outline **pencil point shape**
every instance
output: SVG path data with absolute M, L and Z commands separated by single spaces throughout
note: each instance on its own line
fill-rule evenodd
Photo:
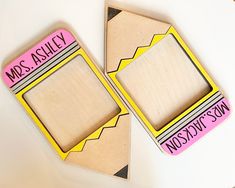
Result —
M 128 165 L 127 165 L 124 167 L 116 173 L 113 175 L 126 179 L 128 178 Z
M 108 21 L 115 17 L 117 15 L 121 12 L 121 10 L 109 7 L 108 8 Z

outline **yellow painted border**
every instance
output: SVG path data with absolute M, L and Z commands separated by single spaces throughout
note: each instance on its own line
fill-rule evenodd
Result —
M 93 63 L 85 52 L 81 47 L 80 49 L 76 51 L 64 60 L 34 81 L 32 83 L 16 94 L 16 96 L 19 101 L 23 106 L 34 121 L 39 128 L 49 141 L 61 157 L 63 160 L 67 157 L 70 152 L 77 152 L 82 151 L 83 148 L 85 144 L 88 140 L 98 139 L 101 133 L 103 128 L 108 127 L 114 127 L 117 121 L 119 116 L 128 113 L 127 109 L 126 108 L 118 97 L 98 69 Z M 59 146 L 40 120 L 27 103 L 24 98 L 23 95 L 32 88 L 52 74 L 57 70 L 74 58 L 79 55 L 81 55 L 92 70 L 101 82 L 112 97 L 115 101 L 121 110 L 119 114 L 118 114 L 113 118 L 83 140 L 67 152 L 63 152 L 63 151 Z
M 172 25 L 165 34 L 159 34 L 154 36 L 149 46 L 141 47 L 138 48 L 133 58 L 120 60 L 121 61 L 117 70 L 113 72 L 108 73 L 108 75 L 124 97 L 131 106 L 135 112 L 153 135 L 155 137 L 159 136 L 162 133 L 168 129 L 179 120 L 183 117 L 185 116 L 192 111 L 209 98 L 215 93 L 219 90 L 218 88 L 194 55 L 174 28 Z M 194 104 L 174 119 L 161 129 L 158 131 L 154 129 L 154 127 L 148 120 L 141 110 L 130 96 L 122 86 L 116 77 L 117 74 L 121 71 L 127 66 L 144 53 L 154 45 L 158 43 L 158 42 L 169 34 L 173 35 L 177 41 L 181 46 L 197 68 L 198 68 L 200 72 L 204 77 L 210 85 L 212 89 L 209 93 Z M 157 93 L 156 96 L 157 98 Z

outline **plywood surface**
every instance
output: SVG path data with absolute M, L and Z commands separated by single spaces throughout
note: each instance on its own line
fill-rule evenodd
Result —
M 154 127 L 157 130 L 163 127 L 167 123 L 209 92 L 210 88 L 207 83 L 188 57 L 176 41 L 172 35 L 168 35 L 129 65 L 116 75 L 118 79 L 126 90 Z
M 107 128 L 103 129 L 103 131 L 99 139 L 87 141 L 85 146 L 82 152 L 71 152 L 66 159 L 66 161 L 78 164 L 84 167 L 91 168 L 98 171 L 112 175 L 116 173 L 124 167 L 129 164 L 130 144 L 130 119 L 128 114 L 123 116 L 120 116 L 116 127 Z
M 89 67 L 81 56 L 78 56 L 65 65 L 29 91 L 24 96 L 25 99 L 54 138 L 62 149 L 67 152 L 70 149 L 113 117 L 119 113 L 120 109 L 115 102 Z
M 149 45 L 151 41 L 154 34 L 162 34 L 166 33 L 170 26 L 169 24 L 154 20 L 155 19 L 148 18 L 125 11 L 121 11 L 121 12 L 107 22 L 106 41 L 106 66 L 107 72 L 115 71 L 116 70 L 121 59 L 126 58 L 131 58 L 138 46 L 142 46 Z

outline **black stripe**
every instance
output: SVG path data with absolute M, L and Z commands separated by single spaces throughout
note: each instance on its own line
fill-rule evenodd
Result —
M 71 51 L 72 50 L 76 47 L 79 45 L 77 45 L 72 48 L 67 52 L 58 57 L 57 59 L 46 66 L 40 71 L 36 74 L 33 76 L 36 76 L 37 75 L 49 66 L 60 58 L 64 55 Z M 19 86 L 13 90 L 13 92 L 23 85 L 25 83 L 33 77 L 31 77 L 29 78 L 21 84 Z M 45 72 L 45 73 L 52 69 L 54 67 L 62 61 L 68 57 L 67 55 L 65 58 L 56 64 L 48 70 Z M 28 86 L 30 84 L 27 84 L 24 88 Z M 31 83 L 36 79 L 38 78 L 35 78 L 34 80 L 29 83 Z M 26 77 L 25 77 L 26 79 L 29 75 Z M 18 90 L 17 94 L 19 92 Z
M 65 153 L 72 149 L 74 146 L 70 149 L 68 151 L 64 151 L 62 148 L 50 132 L 48 128 L 47 128 L 43 122 L 36 113 L 33 109 L 29 104 L 25 98 L 24 99 L 24 95 L 22 96 L 25 102 L 33 113 L 37 118 L 46 130 L 47 132 L 51 137 L 60 149 L 61 151 Z M 129 115 L 129 113 L 126 113 L 118 115 L 118 117 L 116 121 L 114 126 L 110 127 L 103 127 L 98 137 L 98 138 L 91 139 L 85 140 L 85 142 L 80 152 L 82 152 L 85 146 L 87 141 L 94 140 L 98 140 L 103 132 L 103 130 L 108 128 L 112 128 L 116 127 L 118 123 L 121 116 Z M 81 142 L 83 141 L 81 141 L 76 144 L 75 145 L 75 146 Z M 34 123 L 35 123 L 35 120 L 32 119 Z M 88 137 L 83 138 L 85 139 Z
M 177 133 L 184 128 L 193 121 L 206 111 L 216 104 L 217 103 L 221 101 L 221 100 L 225 98 L 223 96 L 220 100 L 213 104 L 201 113 L 197 116 L 191 121 L 184 126 L 180 129 L 177 131 L 172 135 L 162 142 L 159 144 L 162 144 L 172 137 Z
M 182 123 L 189 119 L 191 117 L 200 110 L 202 109 L 197 110 L 199 106 L 200 107 L 201 106 L 210 99 L 216 94 L 220 91 L 217 91 L 217 92 L 213 94 L 210 98 L 207 99 L 193 110 L 194 112 L 194 110 L 197 112 L 195 112 L 189 117 L 184 121 Z M 176 122 L 170 127 L 172 127 L 184 118 L 186 116 L 183 117 Z M 167 129 L 167 130 L 163 132 L 159 135 L 155 138 L 157 138 L 163 134 L 168 130 L 170 129 Z M 213 100 L 211 102 L 213 101 L 220 96 L 221 96 L 221 94 L 219 95 Z M 177 128 L 176 126 L 171 132 Z M 159 140 L 160 141 L 162 138 Z
M 160 139 L 158 140 L 159 142 L 167 136 L 176 129 L 179 127 L 177 126 L 173 129 Z M 206 105 L 202 108 L 197 110 L 197 112 L 193 113 L 191 116 L 184 120 L 181 124 L 188 120 L 190 118 L 199 111 L 203 109 Z M 214 101 L 218 98 L 222 96 L 223 95 L 221 95 L 217 96 L 214 100 L 210 101 L 215 103 L 211 104 L 213 105 L 216 103 Z M 195 118 L 193 120 L 186 124 L 186 125 L 193 121 Z M 200 116 L 201 112 L 200 114 L 196 117 Z M 202 114 L 204 112 L 203 110 Z M 185 127 L 184 125 L 183 127 Z
M 86 142 L 91 140 L 95 140 L 99 139 L 104 130 L 105 129 L 112 128 L 116 127 L 121 116 L 124 116 L 129 114 L 130 113 L 126 113 L 124 114 L 120 114 L 117 119 L 114 126 L 110 127 L 103 127 L 100 133 L 98 138 L 86 140 L 81 151 L 84 149 Z
M 124 58 L 120 59 L 118 66 L 116 69 L 117 70 L 106 72 L 109 74 L 110 73 L 117 72 L 118 71 L 121 64 L 123 60 L 129 60 L 134 58 L 139 48 L 143 48 L 150 47 L 153 41 L 154 37 L 160 35 L 158 36 L 163 35 L 164 35 L 169 31 L 172 26 L 170 26 L 166 32 L 165 34 L 154 34 L 149 44 L 148 45 L 140 46 L 137 47 L 132 57 L 128 58 Z
M 70 46 L 76 42 L 75 40 L 73 43 L 72 43 L 68 46 L 62 51 L 57 54 L 49 59 L 49 60 L 44 63 L 40 66 L 38 68 L 42 66 L 44 64 L 45 64 L 57 55 L 64 51 L 66 49 Z M 10 87 L 11 89 L 13 87 L 22 80 L 27 77 L 35 71 L 38 69 L 36 69 L 33 71 L 25 77 L 24 77 L 20 80 Z

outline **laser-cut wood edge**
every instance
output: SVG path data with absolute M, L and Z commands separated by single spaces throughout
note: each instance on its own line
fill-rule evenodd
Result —
M 45 79 L 43 80 L 33 88 L 24 94 L 24 98 L 34 112 L 65 153 L 70 150 L 78 143 L 79 143 L 106 123 L 119 114 L 121 110 L 102 84 L 99 81 L 82 56 L 79 55 L 72 59 L 62 67 Z
M 172 35 L 168 35 L 135 60 L 121 71 L 116 76 L 120 83 L 134 100 L 141 110 L 156 130 L 158 131 L 186 110 L 193 104 L 199 100 L 211 91 L 209 84 L 205 80 L 202 74 L 197 69 L 178 44 L 174 37 Z M 141 95 L 146 97 L 140 99 L 142 104 L 137 104 L 139 101 L 135 101 L 135 96 L 139 96 Z M 135 92 L 128 91 L 126 83 L 132 83 L 132 88 Z M 147 73 L 145 70 L 150 64 L 153 66 L 161 65 L 161 67 L 148 69 Z M 139 65 L 145 66 L 134 72 L 129 71 Z M 162 57 L 160 56 L 154 59 L 148 60 L 152 57 L 160 52 L 162 52 Z M 156 49 L 158 50 L 147 58 L 146 54 L 150 54 L 151 50 Z M 167 115 L 163 116 L 160 115 L 167 111 Z M 165 104 L 161 101 L 172 101 Z M 147 92 L 142 88 L 145 88 L 150 91 Z M 168 65 L 168 68 L 162 68 L 160 68 Z M 148 77 L 148 81 L 143 81 L 147 77 Z M 158 88 L 153 89 L 155 84 Z M 151 71 L 155 69 L 155 74 Z M 123 72 L 128 71 L 128 75 Z M 139 75 L 143 79 L 138 79 Z M 121 82 L 123 78 L 126 82 Z M 183 81 L 184 79 L 184 84 L 179 84 Z M 135 87 L 134 85 L 137 85 L 141 87 Z M 164 48 L 160 47 L 164 44 Z M 178 79 L 178 83 L 174 81 Z M 153 85 L 147 85 L 151 83 L 153 83 Z M 142 89 L 142 92 L 137 88 Z M 178 59 L 177 62 L 173 60 Z M 176 100 L 176 98 L 180 99 L 182 100 Z M 157 64 L 152 62 L 158 62 Z M 124 77 L 120 76 L 124 74 Z M 151 74 L 151 77 L 147 76 Z M 168 89 L 165 89 L 166 85 Z M 172 112 L 171 108 L 174 109 Z M 165 105 L 160 105 L 161 103 Z M 173 92 L 174 98 L 172 95 Z
M 47 30 L 46 34 L 43 34 L 44 37 L 37 37 L 37 40 L 35 41 L 40 41 L 46 36 L 48 36 L 55 31 L 60 29 L 64 29 L 72 34 L 75 38 L 78 43 L 82 46 L 83 50 L 84 52 L 85 50 L 86 58 L 88 55 L 89 59 L 97 70 L 95 71 L 99 73 L 100 74 L 99 76 L 102 77 L 102 80 L 105 80 L 105 84 L 109 86 L 109 90 L 112 90 L 113 95 L 112 93 L 111 95 L 109 91 L 106 91 L 112 96 L 116 95 L 115 96 L 115 98 L 118 99 L 119 107 L 121 107 L 123 112 L 122 113 L 121 115 L 124 115 L 124 113 L 128 113 L 125 105 L 122 103 L 120 98 L 115 91 L 111 86 L 104 74 L 96 64 L 94 59 L 81 41 L 75 31 L 65 24 L 62 24 L 62 28 L 61 26 L 57 27 L 59 26 L 52 27 L 52 29 L 49 28 L 49 33 Z M 23 106 L 28 114 L 33 120 L 33 121 L 41 131 L 43 134 L 58 153 L 63 160 L 66 158 L 67 154 L 68 153 L 64 153 L 48 132 L 42 124 L 38 122 L 37 118 L 35 118 L 34 114 L 32 117 L 31 113 L 32 114 L 31 110 L 29 110 L 22 96 L 23 96 L 22 92 L 21 91 L 20 95 L 16 95 L 16 96 L 19 101 Z M 76 145 L 72 150 L 75 151 L 80 149 L 80 146 Z M 33 48 L 32 47 L 38 44 L 33 42 L 29 47 Z M 93 140 L 89 138 L 85 141 Z M 99 78 L 97 75 L 97 79 L 99 79 Z M 97 134 L 100 135 L 96 137 L 98 137 L 101 135 Z M 29 49 L 31 48 L 26 48 Z
M 195 109 L 212 94 L 218 90 L 218 88 L 205 70 L 198 61 L 194 54 L 191 51 L 185 42 L 181 38 L 175 30 L 173 33 L 176 34 L 177 41 L 183 46 L 182 48 L 191 59 L 192 61 L 196 66 L 199 71 L 204 77 L 208 83 L 209 87 L 211 87 L 212 91 L 205 96 L 181 114 L 178 116 L 173 120 L 165 127 L 159 131 L 157 132 L 151 128 L 150 129 L 151 125 L 145 126 L 145 125 L 141 119 L 140 120 L 139 114 L 135 113 L 135 112 L 132 106 L 131 107 L 129 103 L 124 97 L 124 101 L 129 105 L 129 107 L 135 115 L 140 121 L 146 130 L 157 145 L 163 152 L 169 154 L 160 145 L 156 139 L 156 137 L 157 137 L 165 131 L 173 127 L 174 123 L 180 120 L 180 118 L 184 117 L 194 110 Z M 115 69 L 109 72 L 108 70 L 107 61 L 107 38 L 105 42 L 106 48 L 106 59 L 105 63 L 106 67 L 105 71 L 106 75 L 115 88 L 119 93 L 122 97 L 122 94 L 118 88 L 114 83 L 114 79 L 115 81 L 117 80 L 113 78 L 115 77 Z M 105 30 L 107 30 L 107 26 L 105 26 Z M 105 36 L 107 37 L 107 33 Z M 182 152 L 182 151 L 183 150 L 179 151 Z
M 106 3 L 105 25 L 105 72 L 107 73 L 111 72 L 116 71 L 122 59 L 129 58 L 133 57 L 133 56 L 136 51 L 137 47 L 149 45 L 152 39 L 155 34 L 165 34 L 171 25 L 167 23 L 159 21 L 155 19 L 144 16 L 131 12 L 127 10 L 121 9 L 113 5 L 107 4 Z M 113 9 L 120 10 L 120 12 L 116 16 L 111 19 L 108 19 L 109 11 Z M 130 37 L 128 37 L 128 40 L 123 40 L 122 37 L 123 32 Z M 121 17 L 127 17 L 131 18 L 128 21 L 130 24 L 122 24 L 128 20 Z M 119 28 L 115 28 L 113 22 L 117 22 L 118 19 L 118 23 L 114 24 L 120 26 Z M 109 33 L 115 33 L 118 35 L 113 36 Z M 138 22 L 132 25 L 131 22 Z M 141 38 L 138 33 L 138 32 L 141 33 Z M 139 31 L 134 33 L 133 30 Z M 144 17 L 145 21 L 141 21 Z M 118 51 L 115 49 L 119 49 Z
M 101 134 L 99 139 L 93 140 L 89 140 L 84 147 L 82 152 L 70 152 L 68 156 L 65 160 L 70 163 L 74 163 L 82 166 L 88 168 L 104 173 L 121 177 L 127 179 L 128 174 L 125 177 L 125 173 L 117 173 L 122 169 L 129 165 L 130 155 L 130 114 L 125 114 L 127 115 L 120 116 L 118 121 L 116 127 L 104 128 Z M 125 171 L 128 173 L 128 167 Z

